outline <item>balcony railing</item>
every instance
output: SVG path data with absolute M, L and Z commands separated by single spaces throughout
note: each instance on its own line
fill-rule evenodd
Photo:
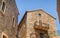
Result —
M 34 24 L 34 28 L 44 30 L 48 30 L 49 28 L 49 24 L 45 23 L 42 23 L 42 21 L 40 19 L 38 23 L 37 20 Z

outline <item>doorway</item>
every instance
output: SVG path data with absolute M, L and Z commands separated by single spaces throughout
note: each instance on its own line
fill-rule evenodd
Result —
M 44 34 L 42 33 L 40 33 L 40 38 L 43 38 L 44 36 Z
M 36 38 L 49 38 L 48 31 L 40 30 L 36 29 L 38 30 L 35 30 L 36 36 Z

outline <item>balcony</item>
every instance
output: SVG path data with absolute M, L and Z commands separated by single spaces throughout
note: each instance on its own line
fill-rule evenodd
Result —
M 42 21 L 37 22 L 37 20 L 34 24 L 34 28 L 37 29 L 44 30 L 48 30 L 49 28 L 49 24 L 43 23 L 42 22 Z

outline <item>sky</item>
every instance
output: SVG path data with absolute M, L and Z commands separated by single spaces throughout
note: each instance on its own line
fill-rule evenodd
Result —
M 23 15 L 24 15 L 26 11 L 30 10 L 34 10 L 43 9 L 43 10 L 56 18 L 56 22 L 57 30 L 60 30 L 60 26 L 58 21 L 57 8 L 57 0 L 16 0 L 17 7 L 20 14 L 18 17 L 18 24 L 20 22 L 23 17 Z

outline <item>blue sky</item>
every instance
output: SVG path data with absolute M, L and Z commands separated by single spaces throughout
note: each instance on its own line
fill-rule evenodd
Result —
M 57 0 L 16 0 L 16 3 L 20 14 L 18 18 L 18 24 L 20 22 L 22 18 L 26 11 L 31 10 L 33 10 L 42 9 L 50 14 L 56 18 L 56 21 L 57 29 L 60 30 L 60 28 L 58 20 L 57 9 Z

